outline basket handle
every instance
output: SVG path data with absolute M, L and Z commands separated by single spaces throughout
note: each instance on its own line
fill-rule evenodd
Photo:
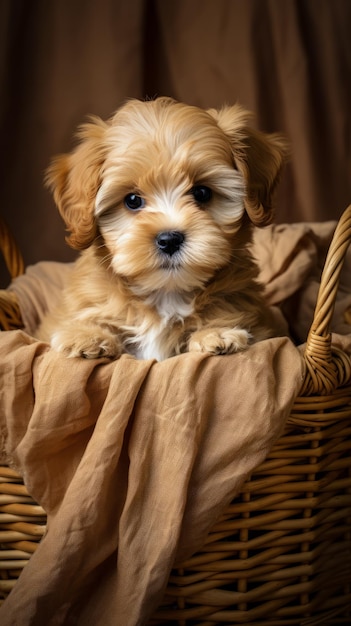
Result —
M 349 205 L 342 215 L 336 227 L 327 255 L 321 279 L 313 321 L 308 336 L 304 354 L 306 365 L 306 375 L 300 395 L 324 395 L 332 393 L 335 389 L 346 384 L 351 379 L 351 366 L 349 357 L 341 350 L 332 345 L 331 338 L 330 325 L 334 311 L 341 271 L 344 263 L 346 252 L 351 241 L 351 205 Z
M 14 278 L 24 273 L 24 261 L 16 242 L 3 218 L 0 215 L 0 248 L 7 268 L 11 278 Z M 0 289 L 0 331 L 22 328 L 23 324 L 19 304 L 15 293 L 8 290 Z
M 11 277 L 14 278 L 24 273 L 24 261 L 17 244 L 6 223 L 0 215 L 0 248 L 7 268 Z

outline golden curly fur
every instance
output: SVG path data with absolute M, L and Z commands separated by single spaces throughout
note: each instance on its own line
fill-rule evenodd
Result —
M 79 129 L 79 143 L 72 153 L 57 157 L 48 171 L 47 180 L 69 232 L 68 241 L 72 247 L 84 250 L 77 261 L 59 307 L 45 318 L 37 334 L 40 338 L 50 341 L 53 348 L 70 356 L 117 358 L 124 351 L 140 358 L 163 359 L 187 351 L 197 351 L 215 354 L 231 353 L 246 348 L 248 343 L 272 336 L 270 315 L 257 280 L 258 271 L 249 251 L 252 225 L 261 226 L 270 222 L 272 217 L 271 197 L 287 152 L 284 140 L 276 134 L 264 134 L 249 126 L 250 115 L 238 105 L 207 111 L 165 97 L 150 101 L 128 100 L 107 123 L 94 117 Z

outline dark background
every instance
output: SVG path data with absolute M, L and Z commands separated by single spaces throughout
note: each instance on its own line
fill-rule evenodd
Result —
M 237 101 L 255 113 L 257 126 L 266 131 L 283 131 L 291 142 L 292 159 L 284 174 L 277 198 L 277 222 L 320 221 L 338 218 L 351 199 L 350 113 L 351 109 L 351 4 L 350 0 L 0 0 L 1 161 L 0 210 L 16 237 L 27 264 L 43 260 L 70 261 L 75 255 L 64 241 L 64 226 L 43 183 L 44 172 L 54 154 L 71 149 L 73 132 L 89 113 L 107 118 L 128 96 L 141 98 L 165 95 L 207 108 Z M 8 277 L 1 268 L 2 287 Z

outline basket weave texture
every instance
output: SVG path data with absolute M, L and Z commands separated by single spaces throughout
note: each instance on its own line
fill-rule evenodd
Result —
M 325 264 L 313 321 L 305 348 L 301 355 L 306 364 L 306 372 L 301 391 L 294 404 L 284 432 L 266 459 L 254 472 L 211 531 L 202 550 L 172 571 L 163 601 L 149 624 L 212 626 L 216 624 L 245 624 L 267 626 L 300 626 L 351 624 L 351 367 L 349 355 L 333 344 L 329 330 L 345 254 L 351 240 L 351 205 L 338 222 Z M 5 598 L 14 586 L 19 575 L 45 532 L 46 513 L 30 497 L 20 476 L 9 467 L 0 467 L 0 598 Z M 14 294 L 4 289 L 0 294 L 0 326 L 4 331 L 22 327 L 20 310 Z M 23 272 L 23 262 L 15 242 L 4 225 L 0 222 L 0 241 L 6 263 L 13 277 Z

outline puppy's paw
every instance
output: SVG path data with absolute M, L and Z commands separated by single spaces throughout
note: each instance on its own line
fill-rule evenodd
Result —
M 209 329 L 195 332 L 191 337 L 189 343 L 189 351 L 207 353 L 215 355 L 229 354 L 244 350 L 248 347 L 250 339 L 252 338 L 251 334 L 246 330 L 239 328 L 219 328 L 215 329 Z
M 80 329 L 75 332 L 70 330 L 61 330 L 54 333 L 51 339 L 51 345 L 57 352 L 62 352 L 68 357 L 78 357 L 92 359 L 106 357 L 114 359 L 120 356 L 122 352 L 122 346 L 118 335 L 114 334 L 109 331 L 99 327 L 91 329 Z

